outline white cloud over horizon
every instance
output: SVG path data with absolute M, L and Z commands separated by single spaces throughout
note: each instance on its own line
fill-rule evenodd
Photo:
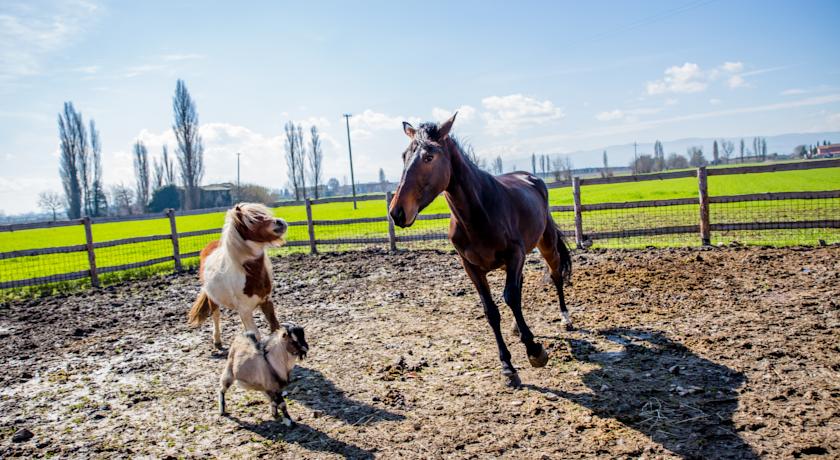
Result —
M 485 110 L 482 115 L 487 124 L 486 128 L 492 134 L 511 134 L 523 127 L 538 125 L 563 118 L 565 115 L 562 109 L 555 106 L 551 100 L 540 100 L 521 94 L 512 94 L 505 96 L 493 96 L 482 98 L 481 103 Z

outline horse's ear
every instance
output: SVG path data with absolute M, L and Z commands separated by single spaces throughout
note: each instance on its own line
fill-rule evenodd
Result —
M 448 136 L 457 115 L 456 111 L 452 116 L 452 117 L 447 120 L 439 125 L 438 130 L 438 135 L 439 139 L 437 140 L 442 140 Z
M 413 139 L 416 133 L 416 130 L 412 126 L 410 123 L 404 121 L 403 124 L 403 128 L 405 133 L 409 138 Z

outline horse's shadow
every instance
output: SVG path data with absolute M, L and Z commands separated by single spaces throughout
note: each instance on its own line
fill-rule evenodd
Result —
M 244 428 L 267 439 L 296 443 L 309 450 L 336 453 L 348 458 L 373 458 L 373 452 L 365 450 L 357 446 L 332 438 L 300 421 L 315 415 L 332 417 L 351 425 L 365 425 L 383 421 L 396 421 L 403 420 L 404 416 L 374 407 L 368 404 L 350 399 L 344 392 L 317 370 L 299 366 L 293 369 L 292 382 L 288 385 L 286 398 L 312 409 L 312 413 L 305 413 L 293 404 L 289 405 L 290 416 L 298 421 L 293 428 L 286 428 L 279 421 L 267 420 L 257 424 L 248 423 L 232 416 L 227 416 Z
M 591 334 L 592 341 L 577 339 L 570 340 L 571 351 L 575 359 L 601 366 L 583 376 L 582 381 L 592 392 L 574 393 L 531 385 L 525 386 L 541 392 L 551 392 L 590 409 L 596 416 L 613 418 L 642 433 L 672 452 L 685 458 L 727 458 L 754 459 L 758 457 L 737 433 L 733 425 L 732 416 L 738 404 L 737 390 L 745 381 L 743 374 L 698 356 L 682 345 L 669 339 L 660 332 L 629 329 L 610 329 Z

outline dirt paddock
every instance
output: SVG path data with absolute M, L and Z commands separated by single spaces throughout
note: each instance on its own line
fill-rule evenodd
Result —
M 209 323 L 197 330 L 187 328 L 184 316 L 199 287 L 194 273 L 161 277 L 75 295 L 0 305 L 0 382 L 0 457 L 114 457 L 463 458 L 800 458 L 840 455 L 840 247 L 807 249 L 744 249 L 612 251 L 575 254 L 573 284 L 566 292 L 577 331 L 563 332 L 553 287 L 543 283 L 543 263 L 533 254 L 527 263 L 523 301 L 527 321 L 551 355 L 546 368 L 530 369 L 523 346 L 510 334 L 511 314 L 503 307 L 504 331 L 524 386 L 516 391 L 503 387 L 495 345 L 477 298 L 454 253 L 417 250 L 393 254 L 377 251 L 277 258 L 274 300 L 280 318 L 304 323 L 311 349 L 289 388 L 289 411 L 299 424 L 291 429 L 272 419 L 263 396 L 234 388 L 228 394 L 229 417 L 217 416 L 215 393 L 225 354 L 213 352 Z M 225 312 L 223 331 L 226 345 L 241 326 L 231 312 Z M 502 272 L 490 279 L 501 303 Z

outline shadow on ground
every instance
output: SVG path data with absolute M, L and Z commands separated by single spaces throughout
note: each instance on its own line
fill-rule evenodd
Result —
M 329 416 L 351 425 L 365 425 L 385 421 L 396 421 L 403 420 L 404 416 L 374 407 L 368 404 L 348 398 L 344 392 L 317 370 L 299 366 L 293 370 L 293 380 L 287 389 L 288 393 L 287 398 L 309 408 L 312 412 L 304 415 L 292 405 L 289 409 L 291 417 L 296 420 L 312 416 L 316 412 L 321 416 Z M 337 440 L 303 423 L 297 422 L 296 426 L 287 429 L 279 420 L 270 420 L 255 424 L 244 422 L 234 417 L 228 417 L 244 428 L 267 439 L 274 441 L 280 440 L 297 444 L 311 451 L 328 452 L 339 454 L 347 458 L 357 459 L 362 458 L 373 458 L 373 452 L 365 450 L 357 446 Z
M 570 343 L 572 355 L 580 361 L 600 366 L 582 377 L 583 382 L 592 392 L 572 393 L 543 387 L 526 385 L 534 390 L 553 393 L 588 408 L 599 417 L 611 417 L 642 433 L 672 452 L 685 458 L 723 458 L 756 459 L 757 455 L 736 432 L 731 418 L 738 405 L 737 389 L 746 381 L 742 374 L 698 356 L 682 345 L 669 339 L 662 332 L 628 329 L 610 329 L 583 334 L 589 339 L 571 339 Z

